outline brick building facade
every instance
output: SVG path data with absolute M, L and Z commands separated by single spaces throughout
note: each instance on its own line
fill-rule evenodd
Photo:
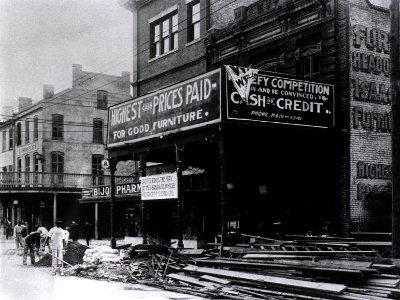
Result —
M 174 131 L 137 141 L 133 140 L 110 149 L 110 154 L 118 160 L 143 159 L 161 164 L 182 163 L 172 156 L 176 149 L 184 149 L 184 167 L 201 169 L 205 182 L 203 189 L 206 194 L 195 193 L 183 195 L 184 210 L 182 218 L 194 228 L 192 237 L 208 238 L 234 224 L 241 232 L 256 234 L 273 234 L 277 229 L 274 224 L 287 223 L 285 232 L 323 234 L 326 230 L 346 235 L 352 231 L 390 228 L 390 209 L 387 204 L 390 197 L 391 165 L 389 74 L 389 11 L 387 7 L 378 6 L 367 0 L 306 0 L 220 1 L 206 0 L 156 1 L 130 1 L 137 28 L 137 62 L 134 68 L 134 84 L 139 103 L 147 93 L 180 87 L 178 83 L 212 70 L 222 71 L 221 121 L 219 125 L 211 125 L 189 131 Z M 224 64 L 271 72 L 280 76 L 335 86 L 333 125 L 322 128 L 291 125 L 280 121 L 259 123 L 242 120 L 233 120 L 226 117 L 227 93 L 224 86 L 225 74 Z M 144 216 L 143 222 L 158 221 L 151 209 Z M 172 213 L 173 224 L 176 220 L 177 215 Z M 175 210 L 173 203 L 168 210 Z M 150 229 L 149 234 L 158 234 Z

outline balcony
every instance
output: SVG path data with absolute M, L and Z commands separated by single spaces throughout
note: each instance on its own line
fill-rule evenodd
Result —
M 47 188 L 62 189 L 77 189 L 95 186 L 110 185 L 110 176 L 106 175 L 101 176 L 97 175 L 87 174 L 57 173 L 33 172 L 0 172 L 0 190 L 33 189 Z M 135 181 L 135 177 L 127 176 L 116 176 L 115 179 L 116 183 L 130 183 Z

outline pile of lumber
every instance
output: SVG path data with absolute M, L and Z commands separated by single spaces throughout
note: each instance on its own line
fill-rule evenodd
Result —
M 95 262 L 75 266 L 69 270 L 68 275 L 82 276 L 97 279 L 146 284 L 177 292 L 215 299 L 331 299 L 365 300 L 394 299 L 400 298 L 400 281 L 399 270 L 389 259 L 382 257 L 378 251 L 369 248 L 361 249 L 354 246 L 355 240 L 323 238 L 293 238 L 289 241 L 272 240 L 258 237 L 250 243 L 222 247 L 218 245 L 209 249 L 190 249 L 178 250 L 168 245 L 161 244 L 157 240 L 149 239 L 149 244 L 127 247 L 124 251 L 125 255 L 120 254 L 121 260 L 117 262 Z

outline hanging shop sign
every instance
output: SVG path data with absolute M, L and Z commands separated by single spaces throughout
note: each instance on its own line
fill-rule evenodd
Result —
M 221 77 L 220 70 L 216 70 L 171 86 L 141 97 L 110 107 L 108 117 L 108 139 L 107 146 L 112 147 L 136 142 L 177 132 L 207 125 L 207 124 L 219 122 L 221 118 L 220 113 L 220 107 L 221 91 L 220 87 Z
M 83 188 L 82 191 L 82 198 L 110 198 L 111 191 L 111 187 L 109 186 L 95 186 L 97 187 Z M 137 196 L 139 195 L 141 191 L 141 187 L 140 182 L 133 182 L 135 183 L 117 184 L 116 183 L 115 190 L 115 194 L 116 196 L 125 195 L 130 195 Z
M 228 74 L 226 83 L 227 91 L 227 118 L 233 120 L 254 121 L 317 127 L 327 128 L 334 126 L 334 87 L 333 85 L 286 77 L 256 69 L 238 67 L 226 65 L 225 68 Z
M 141 191 L 142 189 L 141 198 L 143 200 L 171 199 L 178 199 L 177 173 L 169 173 L 167 174 L 163 174 L 155 175 L 151 176 L 141 177 Z

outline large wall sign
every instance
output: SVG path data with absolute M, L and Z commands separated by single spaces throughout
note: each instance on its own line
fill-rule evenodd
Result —
M 273 73 L 269 73 L 264 71 L 234 66 L 225 66 L 227 73 L 227 118 L 230 119 L 261 122 L 266 122 L 297 125 L 328 128 L 334 125 L 334 87 L 333 85 L 279 76 Z
M 142 177 L 141 178 L 141 186 L 142 190 L 141 197 L 142 200 L 146 200 L 169 199 L 177 199 L 178 197 L 177 173 L 167 173 L 169 174 L 164 174 Z
M 203 126 L 207 124 L 219 122 L 221 118 L 220 111 L 221 87 L 220 70 L 216 70 L 158 91 L 117 105 L 109 108 L 108 121 L 108 141 L 107 146 L 112 147 L 125 144 L 138 142 L 143 140 L 197 127 Z

